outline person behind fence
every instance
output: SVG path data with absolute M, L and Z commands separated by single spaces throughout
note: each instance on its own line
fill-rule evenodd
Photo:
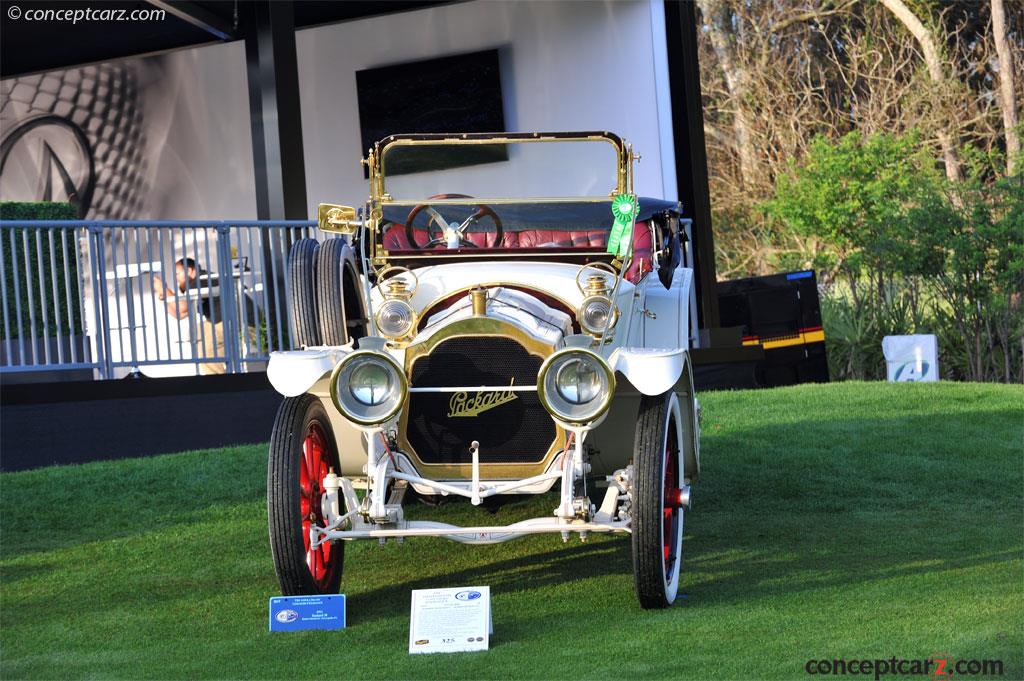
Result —
M 158 299 L 165 302 L 168 314 L 178 320 L 187 319 L 191 310 L 195 310 L 197 324 L 196 328 L 190 330 L 198 359 L 223 358 L 225 354 L 223 324 L 219 295 L 210 292 L 212 282 L 207 283 L 208 292 L 197 300 L 190 300 L 188 293 L 190 288 L 199 289 L 199 276 L 205 273 L 197 267 L 195 260 L 186 257 L 178 260 L 175 264 L 175 274 L 178 291 L 178 295 L 158 276 L 153 276 L 153 291 Z M 226 373 L 226 365 L 222 362 L 204 362 L 199 364 L 200 375 L 222 374 Z

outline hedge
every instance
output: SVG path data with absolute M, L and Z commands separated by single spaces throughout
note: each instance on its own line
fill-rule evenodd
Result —
M 32 326 L 30 322 L 28 275 L 25 266 L 25 243 L 27 239 L 31 269 L 32 302 L 36 315 L 34 332 L 41 339 L 44 329 L 39 284 L 39 262 L 37 258 L 37 240 L 42 252 L 42 273 L 48 322 L 47 329 L 51 337 L 56 335 L 58 328 L 54 315 L 54 303 L 51 290 L 54 276 L 57 283 L 57 308 L 63 333 L 68 334 L 69 301 L 72 322 L 71 335 L 81 333 L 83 324 L 78 300 L 80 296 L 77 266 L 73 253 L 77 245 L 71 232 L 66 235 L 69 258 L 65 264 L 60 229 L 42 230 L 5 226 L 0 232 L 0 251 L 2 251 L 3 279 L 6 295 L 2 301 L 8 325 L 0 327 L 0 337 L 13 339 L 19 338 L 17 301 L 21 308 L 21 334 L 27 339 L 32 337 Z M 71 204 L 44 202 L 0 202 L 0 219 L 13 222 L 29 222 L 39 220 L 78 220 L 76 210 Z M 65 266 L 68 271 L 70 301 L 65 300 Z M 52 266 L 50 259 L 50 233 L 53 237 L 54 259 Z M 15 286 L 17 276 L 18 294 L 16 303 Z M 25 347 L 25 353 L 31 353 L 31 348 Z

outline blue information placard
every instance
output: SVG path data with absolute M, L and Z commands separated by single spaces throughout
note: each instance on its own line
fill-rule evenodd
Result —
M 334 630 L 344 629 L 346 625 L 345 595 L 309 596 L 271 597 L 269 603 L 269 631 Z

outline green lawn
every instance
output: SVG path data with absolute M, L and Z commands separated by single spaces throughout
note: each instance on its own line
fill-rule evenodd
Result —
M 846 384 L 704 394 L 703 472 L 687 522 L 682 601 L 667 611 L 641 611 L 635 603 L 627 538 L 593 538 L 585 544 L 538 536 L 495 546 L 472 547 L 434 539 L 409 540 L 403 545 L 349 544 L 343 588 L 348 597 L 349 629 L 341 632 L 267 633 L 267 598 L 278 594 L 268 546 L 265 510 L 265 448 L 257 446 L 0 475 L 0 678 L 671 678 L 810 678 L 803 668 L 809 658 L 923 658 L 943 652 L 957 659 L 1002 659 L 1005 680 L 1024 677 L 1024 388 L 970 384 Z M 495 634 L 489 652 L 411 657 L 406 652 L 411 588 L 491 585 Z M 494 522 L 486 510 L 453 503 L 438 509 L 411 507 L 413 515 L 457 522 Z M 550 513 L 556 502 L 549 496 L 523 499 L 498 511 L 501 522 Z

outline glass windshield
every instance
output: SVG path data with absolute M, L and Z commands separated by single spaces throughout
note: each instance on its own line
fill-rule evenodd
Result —
M 545 198 L 608 198 L 616 193 L 618 176 L 618 148 L 608 140 L 563 141 L 512 140 L 501 143 L 460 142 L 448 140 L 389 145 L 381 157 L 383 188 L 390 202 L 422 202 L 443 195 L 460 194 L 486 199 Z

